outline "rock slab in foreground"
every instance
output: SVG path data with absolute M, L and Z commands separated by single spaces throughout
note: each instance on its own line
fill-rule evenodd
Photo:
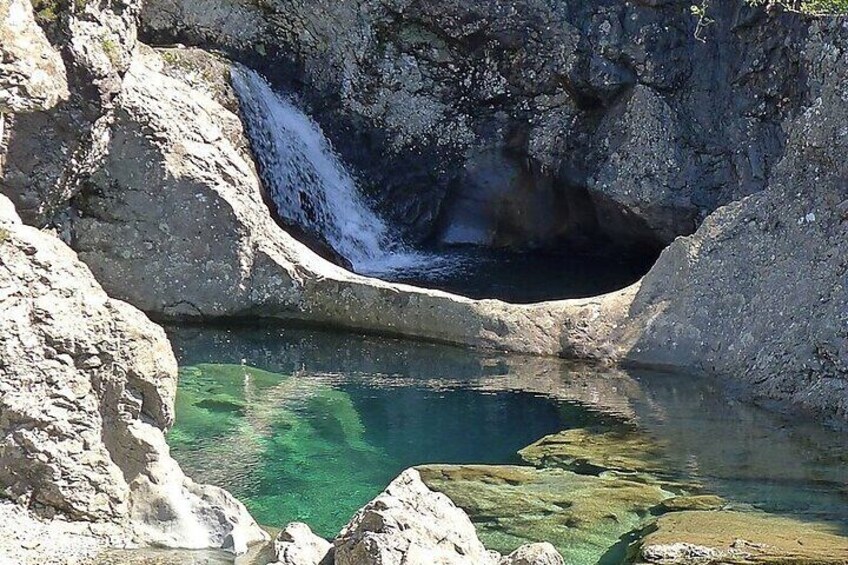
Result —
M 701 511 L 672 512 L 658 519 L 656 532 L 648 535 L 641 546 L 641 559 L 644 563 L 660 565 L 698 565 L 706 563 L 721 563 L 729 565 L 768 564 L 796 564 L 843 565 L 848 562 L 848 538 L 814 525 L 772 515 L 723 511 L 709 512 Z
M 14 539 L 42 524 L 48 531 L 71 531 L 108 545 L 119 542 L 179 547 L 244 549 L 246 544 L 264 539 L 265 534 L 258 528 L 242 505 L 221 489 L 193 484 L 169 455 L 162 431 L 172 425 L 177 366 L 164 332 L 133 307 L 108 297 L 73 252 L 56 238 L 21 224 L 9 200 L 0 196 L 0 374 L 0 496 L 14 502 L 27 516 L 0 522 L 0 539 Z M 63 556 L 61 538 L 55 543 L 38 545 L 37 558 L 71 563 L 74 556 Z M 0 549 L 12 554 L 0 556 L 17 562 L 37 561 L 25 545 Z

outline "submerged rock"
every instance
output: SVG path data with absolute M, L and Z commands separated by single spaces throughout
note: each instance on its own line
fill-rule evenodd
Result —
M 0 494 L 19 506 L 20 519 L 0 521 L 0 538 L 18 539 L 33 529 L 25 524 L 40 523 L 45 531 L 75 538 L 68 543 L 76 547 L 80 533 L 95 545 L 151 544 L 174 547 L 223 548 L 242 552 L 246 545 L 265 538 L 242 505 L 220 488 L 193 484 L 170 457 L 162 431 L 171 426 L 176 385 L 176 362 L 163 331 L 133 307 L 108 297 L 73 252 L 56 238 L 21 224 L 8 200 L 0 196 L 0 325 L 5 329 L 0 337 Z M 72 563 L 79 555 L 62 555 L 61 544 L 55 541 L 47 546 L 39 544 L 29 556 L 30 544 L 11 549 L 9 559 L 27 562 L 32 556 Z
M 479 535 L 489 548 L 506 553 L 528 542 L 550 542 L 558 549 L 569 563 L 585 563 L 596 562 L 609 552 L 617 551 L 615 546 L 623 536 L 646 525 L 651 520 L 650 510 L 671 495 L 658 487 L 616 477 L 601 477 L 581 475 L 557 469 L 540 469 L 525 467 L 468 465 L 464 466 L 423 466 L 418 468 L 425 483 L 431 488 L 446 495 L 468 514 L 478 529 Z
M 620 430 L 604 431 L 581 428 L 567 430 L 547 436 L 519 451 L 519 455 L 527 462 L 537 466 L 558 467 L 575 471 L 590 468 L 600 471 L 608 470 L 665 474 L 668 468 L 668 461 L 662 445 L 643 431 L 629 427 Z
M 725 511 L 709 512 L 688 511 L 671 513 L 658 518 L 655 531 L 642 540 L 640 554 L 641 562 L 660 565 L 698 565 L 706 563 L 721 563 L 729 565 L 774 564 L 794 563 L 799 564 L 836 565 L 848 562 L 848 539 L 837 532 L 820 525 L 765 514 L 730 512 Z
M 410 468 L 394 480 L 383 493 L 360 510 L 344 528 L 334 542 L 335 565 L 485 565 L 498 563 L 499 557 L 488 552 L 478 538 L 474 526 L 462 510 L 456 507 L 447 496 L 431 491 L 421 480 L 418 471 Z
M 727 501 L 717 495 L 704 494 L 698 495 L 677 496 L 673 498 L 665 500 L 661 505 L 661 510 L 669 512 L 674 512 L 690 510 L 695 511 L 704 511 L 719 510 L 727 504 Z

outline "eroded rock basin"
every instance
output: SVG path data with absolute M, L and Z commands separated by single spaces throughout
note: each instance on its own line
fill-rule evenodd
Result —
M 781 417 L 723 396 L 717 383 L 688 375 L 622 371 L 544 359 L 477 353 L 442 346 L 295 329 L 180 329 L 169 331 L 182 367 L 176 425 L 169 438 L 174 457 L 197 480 L 225 486 L 243 501 L 260 522 L 276 528 L 296 520 L 308 523 L 316 532 L 331 539 L 348 518 L 405 468 L 418 465 L 429 487 L 446 493 L 471 516 L 486 546 L 505 553 L 529 541 L 551 541 L 570 563 L 622 563 L 638 554 L 642 537 L 654 529 L 657 516 L 681 516 L 661 541 L 686 531 L 687 511 L 715 512 L 706 517 L 727 521 L 727 512 L 756 528 L 763 544 L 764 519 L 786 533 L 788 523 L 828 532 L 823 543 L 833 545 L 829 563 L 848 553 L 848 463 L 844 432 L 801 422 L 786 423 Z

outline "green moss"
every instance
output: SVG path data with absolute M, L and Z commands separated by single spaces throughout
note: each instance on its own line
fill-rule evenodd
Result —
M 59 0 L 33 0 L 32 4 L 35 13 L 36 19 L 41 25 L 50 24 L 58 20 L 61 10 L 61 6 Z
M 111 37 L 103 37 L 100 41 L 103 52 L 109 59 L 113 66 L 118 66 L 120 63 L 120 53 L 118 44 Z
M 160 53 L 165 63 L 169 65 L 174 66 L 179 64 L 181 60 L 179 56 L 172 50 L 161 50 Z
M 843 15 L 848 14 L 848 0 L 748 0 L 751 5 L 776 5 L 788 10 L 816 16 Z

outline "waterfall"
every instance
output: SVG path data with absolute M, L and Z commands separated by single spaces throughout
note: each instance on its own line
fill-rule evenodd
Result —
M 252 70 L 239 67 L 233 69 L 233 85 L 240 101 L 242 113 L 263 180 L 280 216 L 323 237 L 335 250 L 349 260 L 357 272 L 378 274 L 414 260 L 401 244 L 390 237 L 386 224 L 364 201 L 355 181 L 346 170 L 319 126 L 287 97 L 275 92 L 264 78 Z

